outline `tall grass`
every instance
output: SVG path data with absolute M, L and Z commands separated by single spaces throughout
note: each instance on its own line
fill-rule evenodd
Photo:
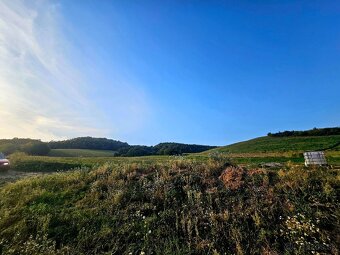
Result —
M 337 254 L 339 245 L 339 198 L 340 176 L 337 171 L 324 169 L 307 169 L 300 167 L 290 167 L 277 171 L 270 171 L 263 169 L 241 169 L 237 167 L 229 167 L 229 162 L 217 157 L 206 161 L 176 160 L 159 163 L 108 163 L 93 169 L 83 168 L 70 172 L 25 179 L 0 188 L 0 254 L 175 254 L 307 254 L 317 250 L 332 254 Z
M 216 153 L 206 154 L 190 154 L 182 157 L 176 156 L 154 156 L 132 157 L 57 157 L 35 156 L 28 156 L 21 153 L 17 153 L 10 156 L 12 170 L 26 172 L 48 172 L 63 171 L 81 167 L 92 167 L 108 163 L 117 164 L 130 163 L 155 164 L 158 162 L 170 162 L 178 159 L 179 158 L 183 158 L 197 162 L 203 162 L 207 160 Z M 221 155 L 225 157 L 229 157 L 235 164 L 258 165 L 267 162 L 278 162 L 283 163 L 292 162 L 303 165 L 304 160 L 302 154 L 296 153 L 288 153 L 281 155 L 277 153 L 217 153 L 217 155 Z M 326 152 L 326 158 L 331 165 L 340 166 L 340 153 L 335 151 L 331 152 Z

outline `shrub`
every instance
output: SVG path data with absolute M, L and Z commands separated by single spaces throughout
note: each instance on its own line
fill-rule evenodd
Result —
M 17 152 L 23 152 L 30 155 L 46 155 L 50 152 L 50 148 L 48 144 L 43 142 L 39 140 L 27 139 L 16 138 L 12 139 L 1 139 L 0 142 L 0 152 L 2 152 L 8 155 Z

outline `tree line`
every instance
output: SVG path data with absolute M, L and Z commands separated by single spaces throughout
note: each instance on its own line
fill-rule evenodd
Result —
M 104 138 L 82 137 L 61 141 L 55 141 L 49 142 L 50 149 L 84 149 L 103 150 L 107 150 L 116 151 L 115 156 L 137 156 L 160 155 L 180 155 L 184 153 L 195 153 L 200 152 L 214 148 L 214 146 L 199 145 L 193 144 L 171 143 L 161 143 L 155 146 L 134 145 L 130 145 L 127 143 L 115 140 Z
M 103 150 L 109 150 L 116 151 L 123 148 L 128 147 L 129 147 L 128 143 L 123 142 L 115 140 L 104 138 L 82 137 L 77 137 L 79 138 L 75 138 L 61 141 L 52 141 L 48 143 L 51 149 L 82 149 Z
M 332 127 L 330 128 L 314 128 L 309 130 L 301 131 L 286 131 L 275 133 L 268 133 L 267 135 L 271 137 L 289 137 L 308 136 L 323 136 L 336 135 L 340 135 L 340 127 Z
M 25 153 L 29 155 L 46 155 L 50 152 L 50 148 L 48 144 L 39 140 L 22 138 L 14 138 L 12 139 L 0 139 L 0 152 L 4 153 L 6 155 L 13 154 L 11 153 L 17 152 L 21 152 Z
M 80 149 L 103 150 L 116 151 L 115 156 L 121 156 L 125 157 L 132 156 L 165 155 L 181 155 L 185 153 L 196 153 L 205 151 L 216 147 L 214 146 L 199 145 L 193 144 L 171 143 L 161 143 L 155 146 L 131 145 L 127 143 L 115 140 L 104 138 L 82 137 L 59 141 L 43 142 L 39 140 L 22 138 L 5 139 L 0 140 L 0 151 L 7 155 L 17 152 L 23 152 L 29 155 L 48 155 L 51 149 Z
M 171 143 L 161 143 L 155 146 L 143 146 L 137 145 L 131 146 L 118 150 L 116 154 L 118 156 L 138 156 L 159 155 L 181 155 L 187 153 L 197 153 L 205 151 L 211 149 L 216 148 L 215 146 L 199 145 L 193 144 Z

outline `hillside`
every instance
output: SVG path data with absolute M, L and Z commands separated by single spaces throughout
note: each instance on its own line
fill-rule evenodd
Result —
M 301 152 L 311 150 L 319 150 L 330 147 L 340 142 L 340 135 L 333 135 L 331 136 L 319 136 L 297 137 L 270 137 L 272 136 L 261 137 L 242 142 L 237 143 L 222 147 L 217 148 L 206 152 L 207 153 L 214 151 L 220 152 L 237 153 L 247 153 L 270 152 Z M 339 146 L 332 150 L 340 150 Z
M 108 157 L 115 156 L 130 157 L 139 156 L 162 155 L 181 155 L 187 153 L 196 153 L 205 151 L 211 149 L 216 148 L 216 146 L 176 143 L 172 142 L 160 143 L 154 146 L 134 145 L 129 145 L 128 143 L 106 138 L 84 137 L 78 137 L 76 138 L 59 141 L 43 142 L 39 140 L 18 138 L 8 139 L 0 139 L 0 151 L 7 155 L 20 152 L 35 156 L 40 156 L 44 155 L 56 157 Z
M 169 142 L 167 143 L 160 143 L 154 146 L 147 146 L 135 145 L 124 148 L 117 151 L 116 155 L 119 156 L 131 157 L 132 156 L 140 156 L 161 155 L 180 155 L 188 153 L 197 153 L 209 150 L 217 147 L 213 146 L 202 145 L 190 144 L 186 144 Z
M 185 153 L 193 153 L 202 152 L 216 147 L 215 146 L 211 146 L 191 144 L 186 144 L 170 142 L 166 143 L 160 143 L 154 146 L 134 145 L 130 145 L 127 143 L 105 138 L 81 137 L 71 139 L 62 141 L 53 141 L 48 143 L 52 150 L 50 156 L 99 156 L 119 156 L 128 157 L 158 155 L 179 155 Z M 92 150 L 88 152 L 84 150 Z M 101 149 L 104 153 L 100 153 Z
M 130 146 L 127 143 L 111 139 L 104 138 L 84 137 L 78 137 L 76 138 L 60 141 L 52 141 L 48 143 L 51 149 L 80 149 L 101 150 L 110 150 L 115 151 L 122 148 Z
M 160 163 L 122 163 L 108 164 L 91 169 L 83 168 L 76 171 L 46 175 L 22 180 L 0 187 L 0 254 L 60 254 L 194 254 L 307 254 L 320 248 L 328 254 L 338 254 L 340 228 L 336 223 L 339 213 L 339 203 L 336 198 L 339 188 L 339 172 L 334 170 L 306 169 L 294 167 L 274 171 L 262 169 L 248 169 L 231 166 L 220 157 L 203 162 L 194 162 L 190 160 L 178 160 Z

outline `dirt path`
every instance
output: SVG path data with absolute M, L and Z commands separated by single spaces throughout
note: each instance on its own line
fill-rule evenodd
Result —
M 42 175 L 42 173 L 25 172 L 21 172 L 10 170 L 6 171 L 0 171 L 0 186 L 1 186 L 8 182 L 13 182 L 20 179 L 27 177 L 34 176 Z

